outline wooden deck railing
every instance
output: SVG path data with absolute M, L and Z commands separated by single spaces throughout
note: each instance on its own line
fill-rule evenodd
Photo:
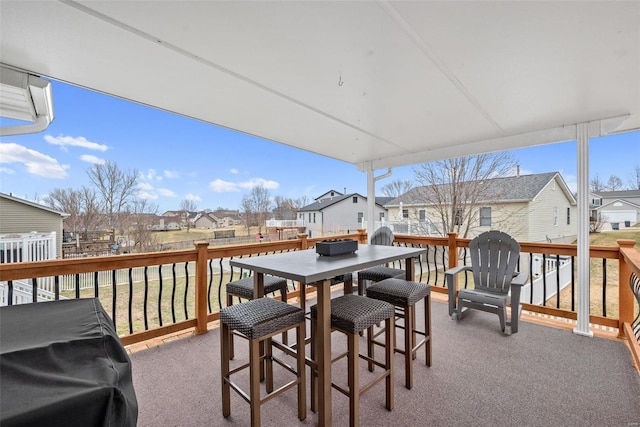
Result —
M 234 257 L 258 256 L 274 253 L 312 248 L 321 238 L 310 239 L 302 233 L 297 239 L 262 243 L 209 247 L 207 242 L 196 243 L 193 249 L 166 252 L 6 264 L 0 264 L 0 282 L 6 282 L 11 291 L 14 280 L 29 283 L 36 294 L 42 283 L 55 283 L 55 289 L 50 290 L 56 298 L 99 297 L 111 315 L 125 345 L 192 328 L 199 334 L 207 331 L 207 323 L 218 319 L 218 311 L 224 300 L 224 284 L 248 273 L 229 267 L 228 260 Z M 617 286 L 618 316 L 607 313 L 607 272 L 603 272 L 602 295 L 602 313 L 590 315 L 591 323 L 618 329 L 620 335 L 628 338 L 636 359 L 640 362 L 639 344 L 633 332 L 635 298 L 630 286 L 635 278 L 640 277 L 640 253 L 634 249 L 635 240 L 619 240 L 617 247 L 593 246 L 589 249 L 592 262 L 606 270 L 607 263 L 617 263 L 619 274 Z M 425 237 L 396 234 L 396 245 L 427 247 L 428 251 L 416 266 L 416 280 L 431 284 L 434 292 L 446 294 L 444 270 L 465 262 L 469 239 L 458 238 L 453 232 L 446 237 Z M 576 245 L 521 242 L 521 259 L 528 254 L 529 264 L 520 267 L 530 272 L 533 255 L 553 261 L 561 256 L 571 260 L 572 272 L 577 251 Z M 548 305 L 547 289 L 542 304 L 523 303 L 524 310 L 575 320 L 577 315 L 573 308 L 574 288 L 567 296 L 571 301 L 568 308 L 560 307 L 560 296 L 556 297 L 555 307 Z M 355 233 L 336 236 L 331 238 L 353 238 L 364 244 L 368 243 L 365 229 Z M 75 286 L 72 291 L 60 290 L 60 279 L 70 279 Z M 297 296 L 300 290 L 297 283 L 290 283 L 291 297 Z M 547 287 L 546 278 L 553 276 L 542 271 L 542 286 Z M 471 286 L 465 277 L 459 286 Z M 571 288 L 576 287 L 572 273 Z

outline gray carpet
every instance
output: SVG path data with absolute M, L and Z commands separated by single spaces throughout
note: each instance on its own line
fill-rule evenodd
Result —
M 447 318 L 445 304 L 433 302 L 433 367 L 424 366 L 424 350 L 414 363 L 414 388 L 408 391 L 404 386 L 403 356 L 396 354 L 395 393 L 395 409 L 389 413 L 384 406 L 384 383 L 380 383 L 361 398 L 360 425 L 365 426 L 600 426 L 640 426 L 640 379 L 634 367 L 628 350 L 623 343 L 606 339 L 582 337 L 567 331 L 521 322 L 520 332 L 509 337 L 501 335 L 497 316 L 476 311 L 458 323 Z M 225 420 L 221 415 L 219 364 L 219 330 L 215 329 L 204 335 L 190 337 L 132 354 L 134 384 L 139 402 L 139 426 L 249 426 L 248 404 L 232 391 L 232 415 Z M 295 388 L 265 404 L 262 410 L 262 425 L 269 426 L 317 425 L 317 416 L 309 410 L 304 423 L 297 420 Z M 333 390 L 333 426 L 348 426 L 347 398 Z M 340 362 L 333 365 L 333 380 L 338 381 L 346 378 L 345 366 Z M 237 360 L 246 360 L 246 343 L 237 339 Z M 339 333 L 333 333 L 333 350 L 345 348 L 345 342 Z M 276 369 L 276 379 L 288 380 L 290 373 Z M 363 362 L 360 379 L 366 382 L 367 372 Z

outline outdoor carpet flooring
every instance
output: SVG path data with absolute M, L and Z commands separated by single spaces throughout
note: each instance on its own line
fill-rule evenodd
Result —
M 446 304 L 432 302 L 433 333 L 433 365 L 427 368 L 423 348 L 414 362 L 414 388 L 408 391 L 404 386 L 403 355 L 395 354 L 395 408 L 388 412 L 384 406 L 384 381 L 360 398 L 360 426 L 606 426 L 619 427 L 640 426 L 640 380 L 627 347 L 620 341 L 579 336 L 568 331 L 522 322 L 518 334 L 506 337 L 500 332 L 498 318 L 493 314 L 475 311 L 460 322 L 449 320 Z M 249 426 L 248 404 L 232 391 L 232 415 L 224 420 L 221 413 L 219 329 L 212 329 L 206 334 L 184 338 L 132 354 L 133 378 L 139 405 L 138 426 L 143 427 L 174 426 Z M 262 426 L 317 425 L 317 415 L 309 411 L 304 423 L 297 420 L 295 388 L 263 405 L 262 410 Z M 348 426 L 348 400 L 335 389 L 332 394 L 334 426 Z M 341 361 L 333 365 L 333 380 L 344 384 L 346 377 L 345 364 Z M 347 346 L 341 333 L 333 332 L 332 349 L 336 354 Z M 236 338 L 236 361 L 246 361 L 247 343 Z M 290 373 L 274 368 L 276 381 L 290 379 Z M 365 382 L 368 374 L 366 364 L 361 362 L 361 382 Z M 238 374 L 236 382 L 247 381 L 248 374 Z M 361 350 L 366 349 L 365 339 L 361 338 Z M 418 317 L 423 310 L 418 307 Z

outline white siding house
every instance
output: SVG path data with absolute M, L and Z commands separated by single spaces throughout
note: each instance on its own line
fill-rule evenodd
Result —
M 317 198 L 315 202 L 301 208 L 298 212 L 298 218 L 306 228 L 311 237 L 327 236 L 355 231 L 363 226 L 363 221 L 367 220 L 366 216 L 367 212 L 367 198 L 357 193 L 348 194 L 344 195 L 336 191 L 332 190 Z M 376 221 L 378 221 L 386 216 L 386 210 L 382 204 L 378 202 L 377 197 L 375 209 Z

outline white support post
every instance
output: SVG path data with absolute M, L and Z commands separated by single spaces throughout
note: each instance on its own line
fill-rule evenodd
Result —
M 578 219 L 577 224 L 578 228 L 577 237 L 577 279 L 578 283 L 577 296 L 577 324 L 573 331 L 576 334 L 592 337 L 593 335 L 589 328 L 590 302 L 590 272 L 589 243 L 589 127 L 588 123 L 581 123 L 576 126 L 577 142 L 577 161 L 578 183 L 577 193 L 578 203 Z
M 367 235 L 369 239 L 373 234 L 375 227 L 375 221 L 374 217 L 375 213 L 375 181 L 374 172 L 370 167 L 367 171 Z

